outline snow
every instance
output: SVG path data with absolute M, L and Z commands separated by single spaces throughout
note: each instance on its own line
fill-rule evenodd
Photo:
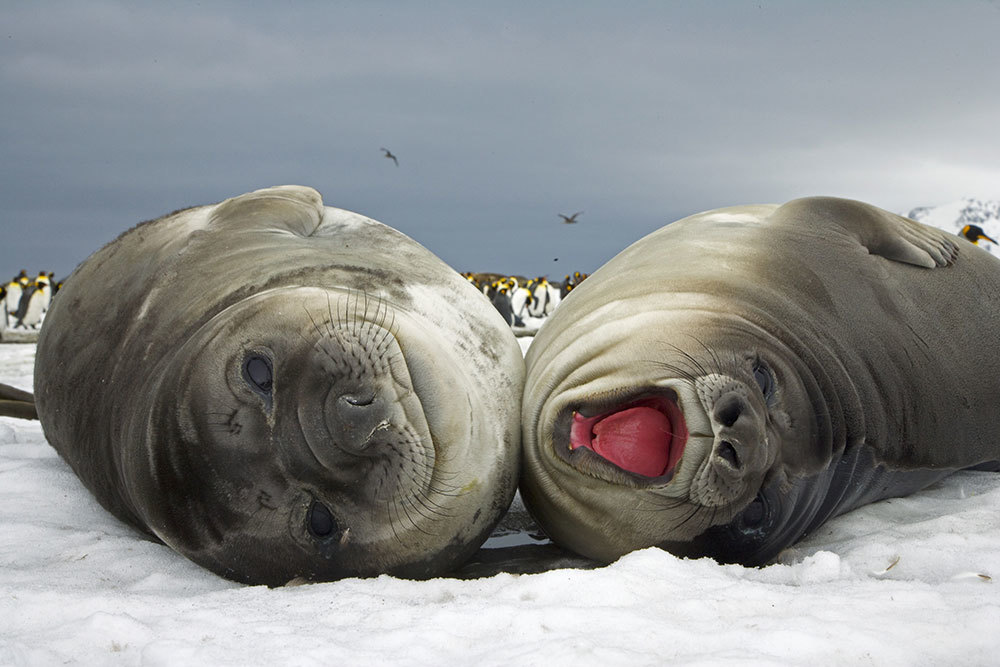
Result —
M 759 569 L 682 559 L 652 548 L 636 552 L 607 567 L 594 570 L 561 569 L 533 575 L 502 574 L 478 580 L 403 581 L 386 576 L 276 589 L 243 586 L 221 579 L 123 525 L 101 509 L 45 441 L 38 423 L 0 418 L 0 665 L 79 664 L 123 665 L 368 664 L 419 665 L 607 665 L 700 664 L 834 665 L 995 664 L 1000 650 L 1000 474 L 961 472 L 917 495 L 871 505 L 832 522 L 782 556 L 782 563 Z M 34 344 L 0 345 L 0 381 L 30 390 Z

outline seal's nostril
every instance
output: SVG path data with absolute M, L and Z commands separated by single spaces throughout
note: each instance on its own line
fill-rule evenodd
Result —
M 733 467 L 738 469 L 740 466 L 739 458 L 735 448 L 729 441 L 723 441 L 719 443 L 716 451 L 718 456 L 728 462 Z
M 725 427 L 732 427 L 737 421 L 743 412 L 744 402 L 738 395 L 730 394 L 721 398 L 716 404 L 714 412 L 714 416 L 718 423 Z

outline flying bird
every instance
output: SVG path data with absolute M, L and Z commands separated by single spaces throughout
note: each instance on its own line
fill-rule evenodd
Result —
M 564 224 L 574 224 L 577 222 L 576 217 L 583 213 L 583 211 L 579 211 L 569 216 L 559 213 L 558 216 L 563 219 Z
M 397 167 L 399 166 L 398 160 L 395 155 L 391 153 L 388 149 L 384 148 L 380 148 L 384 153 L 386 158 L 392 159 Z

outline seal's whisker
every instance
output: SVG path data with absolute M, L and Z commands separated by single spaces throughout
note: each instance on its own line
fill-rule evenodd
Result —
M 410 513 L 403 501 L 403 497 L 397 497 L 392 499 L 393 504 L 397 507 L 397 515 L 405 519 L 405 521 L 409 523 L 412 528 L 416 528 L 420 532 L 424 532 L 416 523 Z
M 321 337 L 321 331 L 317 323 L 309 309 L 307 305 L 303 302 L 302 307 L 310 321 L 317 335 Z M 299 334 L 302 338 L 308 342 L 308 341 L 299 331 Z
M 433 458 L 427 457 L 416 463 L 426 469 L 424 470 L 425 475 L 428 479 L 428 488 L 432 488 L 443 494 L 460 491 L 462 487 L 449 483 L 459 477 L 460 472 L 456 470 L 451 470 L 447 468 L 448 461 L 442 457 Z
M 297 332 L 302 341 L 307 344 L 313 344 L 313 341 L 311 341 L 301 332 Z
M 330 299 L 330 294 L 328 291 L 326 294 L 326 311 L 330 318 L 327 322 L 326 327 L 327 333 L 332 336 L 333 332 L 334 322 L 336 322 L 336 318 L 333 314 L 333 303 Z
M 352 314 L 351 310 L 352 306 L 352 302 L 353 290 L 348 290 L 347 294 L 344 296 L 343 301 L 344 310 L 339 322 L 339 328 L 349 331 L 351 326 Z
M 382 332 L 375 344 L 380 353 L 383 354 L 389 349 L 389 340 L 393 333 L 384 327 L 384 317 L 383 321 L 380 325 Z
M 685 350 L 674 344 L 664 343 L 665 347 L 674 350 L 689 367 L 687 370 L 668 362 L 662 362 L 666 368 L 673 368 L 683 373 L 685 377 L 693 381 L 695 377 L 707 375 L 711 372 L 704 364 L 704 363 Z
M 456 516 L 455 512 L 449 511 L 446 508 L 430 499 L 429 497 L 422 493 L 415 493 L 414 496 L 426 509 L 438 517 L 449 518 Z
M 356 336 L 360 337 L 364 326 L 368 319 L 369 301 L 367 291 L 360 290 L 356 305 L 354 323 Z M 364 297 L 364 313 L 361 315 L 360 306 L 361 297 Z
M 466 494 L 463 492 L 458 488 L 454 488 L 447 489 L 437 486 L 433 486 L 428 488 L 434 491 L 436 495 L 448 497 L 460 497 Z
M 458 491 L 461 487 L 448 483 L 459 476 L 459 471 L 451 471 L 444 468 L 440 462 L 435 467 L 425 463 L 431 470 L 436 484 L 442 489 L 446 489 L 449 491 Z
M 410 495 L 418 501 L 426 510 L 439 517 L 450 517 L 454 516 L 454 513 L 430 499 L 423 490 L 419 489 L 410 494 Z
M 433 480 L 426 488 L 427 492 L 432 492 L 438 495 L 456 497 L 460 497 L 469 491 L 463 491 L 463 487 L 450 484 L 440 480 Z
M 685 518 L 682 519 L 677 525 L 677 527 L 681 527 L 686 526 L 686 524 L 699 514 L 704 508 L 700 506 L 696 505 L 692 505 L 692 508 Z
M 394 536 L 395 540 L 401 544 L 405 544 L 400 537 L 396 527 L 398 521 L 393 512 L 394 503 L 390 500 L 385 500 L 384 503 L 386 508 L 385 510 L 389 520 L 388 522 Z
M 434 523 L 441 518 L 451 518 L 443 515 L 434 516 L 425 514 L 420 505 L 412 501 L 414 496 L 404 496 L 400 499 L 400 503 L 405 509 L 407 500 L 415 513 L 427 521 Z M 407 514 L 410 521 L 414 528 L 427 535 L 433 536 L 437 534 L 424 529 L 422 525 L 409 516 L 408 509 Z
M 389 313 L 388 303 L 384 303 L 384 308 L 382 308 L 380 316 L 378 323 L 379 328 L 384 328 L 385 320 Z
M 671 363 L 655 360 L 650 360 L 646 363 L 649 363 L 655 367 L 659 367 L 664 370 L 677 375 L 683 379 L 687 380 L 692 383 L 696 381 L 696 375 L 687 369 L 681 367 Z
M 367 313 L 367 307 L 368 303 L 366 291 L 359 289 L 355 293 L 355 305 L 351 323 L 352 331 L 356 338 L 360 336 L 360 329 L 361 325 L 364 320 L 361 311 L 362 301 L 362 297 L 364 297 L 364 301 L 365 313 Z
M 411 526 L 425 535 L 433 536 L 435 534 L 428 531 L 421 525 L 423 522 L 417 521 L 410 512 L 411 506 L 414 514 L 427 520 L 432 522 L 435 520 L 425 516 L 421 513 L 419 508 L 414 504 L 409 495 L 402 495 L 396 497 L 393 502 L 403 511 L 403 514 L 410 523 Z M 408 500 L 410 501 L 407 507 Z
M 349 320 L 350 296 L 349 290 L 347 294 L 338 299 L 338 317 L 337 324 L 340 329 L 346 327 Z M 343 313 L 341 314 L 340 309 L 341 305 L 343 308 Z
M 657 510 L 674 510 L 680 507 L 690 505 L 693 503 L 687 498 L 675 498 L 656 494 L 656 497 L 661 501 L 653 504 Z
M 687 503 L 687 500 L 659 498 L 662 501 L 670 501 L 668 502 L 650 502 L 648 507 L 637 507 L 637 511 L 650 512 L 655 512 L 671 510 L 681 506 Z M 644 504 L 648 502 L 644 497 L 640 502 Z
M 368 306 L 368 299 L 367 292 L 359 289 L 356 294 L 355 301 L 355 308 L 352 320 L 353 334 L 360 339 L 362 326 L 367 316 Z M 364 299 L 364 313 L 361 312 L 362 300 L 362 296 Z

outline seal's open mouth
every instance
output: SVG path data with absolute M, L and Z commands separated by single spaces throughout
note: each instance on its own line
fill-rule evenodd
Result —
M 631 402 L 617 407 L 610 411 L 594 417 L 586 417 L 578 412 L 574 413 L 570 433 L 570 449 L 587 448 L 623 470 L 647 477 L 660 477 L 672 473 L 683 453 L 689 435 L 682 412 L 674 401 L 663 397 L 652 397 Z

